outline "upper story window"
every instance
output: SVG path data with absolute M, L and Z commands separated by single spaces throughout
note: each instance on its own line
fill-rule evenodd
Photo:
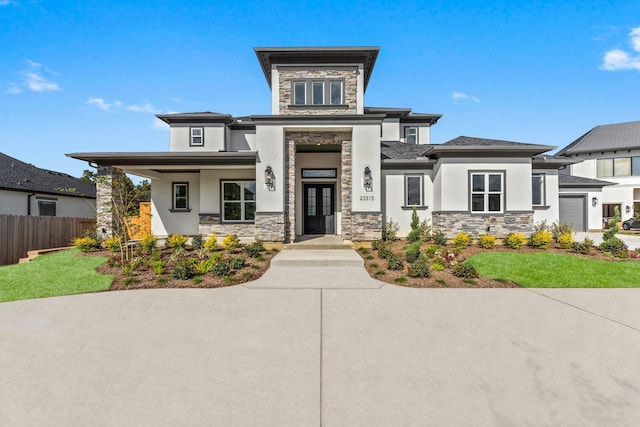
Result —
M 406 127 L 404 128 L 405 134 L 405 143 L 410 144 L 417 144 L 418 142 L 418 131 L 417 127 Z
M 204 130 L 202 127 L 194 127 L 190 128 L 190 145 L 193 146 L 200 146 L 204 145 L 204 140 L 203 136 Z
M 343 105 L 344 101 L 343 90 L 345 83 L 341 80 L 324 79 L 320 80 L 315 79 L 313 80 L 297 80 L 292 83 L 292 105 Z
M 405 206 L 423 206 L 423 181 L 424 175 L 405 175 Z
M 178 210 L 189 211 L 189 184 L 185 182 L 173 182 L 173 197 L 172 210 Z
M 330 81 L 330 104 L 335 105 L 343 104 L 342 95 L 343 97 L 343 85 L 342 81 Z
M 545 206 L 545 174 L 532 174 L 532 206 Z
M 320 105 L 324 104 L 324 82 L 320 81 L 316 81 L 312 82 L 312 104 L 316 105 Z
M 470 176 L 471 191 L 470 198 L 471 212 L 480 213 L 499 212 L 503 212 L 504 195 L 503 191 L 504 187 L 503 183 L 504 177 L 504 173 L 500 172 L 485 172 L 481 173 L 472 173 Z
M 640 157 L 626 157 L 602 159 L 598 159 L 596 164 L 597 174 L 597 178 L 608 177 L 617 177 L 636 176 L 640 176 Z
M 293 84 L 293 104 L 298 105 L 302 105 L 306 104 L 306 82 L 302 81 L 295 81 Z

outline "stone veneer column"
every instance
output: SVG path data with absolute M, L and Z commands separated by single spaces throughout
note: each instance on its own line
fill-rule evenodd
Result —
M 122 176 L 123 172 L 111 166 L 99 165 L 97 169 L 96 192 L 96 230 L 98 238 L 101 239 L 112 237 L 114 234 L 113 209 L 113 177 Z
M 286 197 L 285 203 L 284 222 L 285 232 L 284 241 L 290 243 L 294 241 L 296 233 L 295 208 L 295 195 L 296 191 L 295 180 L 295 170 L 296 166 L 295 162 L 296 144 L 295 139 L 285 137 L 284 147 L 285 153 L 285 182 L 284 189 Z
M 341 207 L 342 219 L 341 223 L 342 231 L 342 238 L 348 240 L 352 238 L 352 141 L 342 141 L 341 158 L 341 174 L 342 178 L 341 187 Z

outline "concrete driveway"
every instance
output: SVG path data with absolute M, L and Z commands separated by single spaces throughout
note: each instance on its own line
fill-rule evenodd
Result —
M 377 288 L 327 289 L 270 288 L 178 289 L 112 292 L 0 304 L 0 426 L 170 426 L 179 425 L 234 426 L 601 426 L 640 425 L 640 289 L 533 290 L 515 289 L 412 289 L 387 285 Z

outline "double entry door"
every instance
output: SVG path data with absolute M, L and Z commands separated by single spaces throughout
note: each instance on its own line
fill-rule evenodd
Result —
M 335 234 L 335 184 L 304 184 L 304 203 L 303 234 Z

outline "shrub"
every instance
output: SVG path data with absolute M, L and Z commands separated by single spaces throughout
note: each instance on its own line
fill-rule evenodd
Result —
M 378 256 L 383 259 L 388 259 L 391 255 L 392 257 L 393 253 L 389 246 L 382 246 L 378 251 Z
M 426 241 L 430 239 L 431 239 L 431 225 L 430 227 L 429 222 L 426 218 L 420 225 L 419 229 L 420 229 L 422 241 Z
M 85 252 L 89 251 L 97 247 L 98 244 L 96 239 L 95 239 L 91 237 L 80 237 L 82 238 L 77 238 L 73 240 L 73 245 L 77 248 L 81 250 L 79 251 Z
M 396 240 L 399 227 L 397 223 L 393 222 L 392 218 L 388 218 L 388 220 L 384 224 L 382 232 L 382 236 L 383 240 L 390 241 Z
M 158 260 L 153 263 L 153 268 L 155 276 L 156 275 L 161 275 L 165 266 L 165 264 L 162 260 Z
M 208 259 L 200 261 L 199 263 L 195 264 L 195 271 L 199 274 L 203 275 L 209 272 L 212 268 L 216 261 L 212 258 L 208 258 Z
M 245 265 L 245 259 L 242 257 L 234 257 L 230 259 L 229 258 L 228 264 L 231 270 L 238 270 L 242 269 Z
M 230 266 L 226 260 L 220 259 L 219 261 L 215 263 L 211 269 L 211 270 L 215 275 L 220 276 L 226 276 L 231 270 Z
M 520 233 L 511 233 L 503 240 L 503 245 L 511 249 L 519 249 L 523 246 L 522 245 L 526 243 L 526 238 Z
M 551 232 L 551 227 L 547 224 L 546 219 L 535 224 L 534 225 L 532 234 L 534 234 L 545 231 L 547 232 Z
M 488 234 L 484 234 L 479 237 L 478 241 L 478 245 L 483 248 L 486 249 L 490 249 L 494 247 L 496 239 L 495 236 Z
M 429 262 L 425 258 L 420 258 L 410 265 L 408 273 L 409 277 L 416 277 L 423 278 L 430 277 L 431 274 Z
M 573 251 L 578 253 L 585 254 L 589 254 L 593 245 L 593 241 L 585 236 L 585 239 L 581 242 L 574 242 L 572 246 Z
M 261 241 L 257 241 L 253 242 L 244 247 L 244 250 L 247 255 L 253 258 L 255 258 L 259 257 L 261 252 L 264 250 L 264 246 L 263 246 Z
M 455 247 L 460 248 L 465 248 L 469 246 L 471 239 L 469 234 L 464 232 L 461 232 L 457 233 L 453 240 Z
M 371 246 L 373 250 L 378 250 L 381 246 L 383 242 L 382 240 L 377 240 L 373 241 Z
M 386 267 L 390 270 L 399 270 L 403 269 L 404 265 L 403 257 L 398 254 L 393 254 L 387 258 L 388 263 Z
M 408 279 L 404 276 L 399 276 L 401 277 L 394 278 L 394 283 L 396 283 L 401 284 L 406 282 L 407 280 Z
M 203 238 L 202 234 L 196 234 L 192 239 L 191 245 L 193 249 L 197 250 L 202 248 L 203 246 Z
M 181 234 L 176 233 L 172 233 L 172 234 L 168 236 L 166 244 L 168 245 L 166 246 L 175 250 L 179 248 L 184 249 L 187 241 L 188 239 L 187 237 Z
M 455 276 L 470 279 L 480 277 L 474 266 L 468 263 L 461 263 L 453 266 L 452 268 L 452 272 Z
M 569 249 L 573 248 L 574 242 L 573 234 L 568 232 L 563 232 L 565 233 L 560 234 L 557 239 L 557 242 L 562 249 Z
M 419 223 L 420 225 L 419 217 L 417 213 L 417 209 L 414 205 L 412 212 L 412 215 L 410 225 L 412 231 L 420 229 L 419 228 Z
M 155 235 L 151 234 L 147 234 L 143 236 L 144 237 L 140 240 L 140 244 L 142 248 L 142 249 L 149 253 L 151 253 L 156 246 L 157 242 L 157 238 Z
M 235 251 L 239 244 L 239 238 L 234 234 L 230 234 L 226 235 L 222 242 L 222 246 L 229 252 L 235 252 Z
M 575 229 L 572 224 L 562 223 L 555 221 L 551 226 L 551 231 L 553 238 L 556 242 L 556 243 L 560 243 L 560 237 L 564 234 L 568 234 L 572 235 L 575 233 Z
M 447 243 L 447 239 L 445 235 L 441 232 L 438 232 L 433 234 L 433 238 L 434 242 L 436 245 L 445 246 Z
M 616 237 L 612 237 L 600 244 L 599 247 L 600 251 L 608 252 L 615 256 L 619 256 L 623 253 L 628 253 L 628 248 L 626 244 L 620 239 Z
M 113 236 L 108 238 L 103 241 L 103 246 L 112 252 L 120 252 L 122 247 L 122 240 L 121 236 L 115 235 Z
M 417 228 L 410 231 L 406 239 L 408 243 L 411 243 L 418 242 L 422 241 L 422 234 L 421 229 Z
M 123 281 L 123 286 L 128 287 L 139 282 L 139 281 L 140 280 L 135 277 L 126 277 Z
M 538 249 L 547 249 L 549 245 L 553 239 L 552 234 L 548 231 L 539 231 L 533 234 L 529 239 L 528 245 L 532 247 Z
M 110 267 L 121 267 L 122 265 L 122 261 L 120 257 L 121 256 L 113 255 L 108 259 L 107 264 Z
M 204 241 L 204 245 L 203 243 L 205 249 L 211 252 L 215 251 L 217 248 L 217 235 L 214 233 L 207 237 L 208 238 Z
M 421 242 L 416 242 L 409 244 L 405 249 L 405 258 L 407 262 L 412 263 L 419 259 L 419 255 L 420 257 Z
M 608 223 L 609 228 L 603 233 L 603 240 L 606 241 L 612 239 L 619 230 L 618 224 L 621 220 L 620 213 L 617 205 L 614 209 L 614 216 Z
M 173 278 L 180 280 L 188 280 L 194 276 L 194 268 L 193 263 L 188 260 L 181 260 L 175 264 L 175 266 L 171 269 L 170 274 Z
M 444 271 L 445 269 L 445 267 L 441 264 L 437 262 L 434 262 L 432 265 L 432 269 L 435 271 Z
M 426 256 L 430 258 L 434 258 L 438 253 L 439 255 L 439 249 L 437 245 L 433 244 L 427 247 L 425 251 Z

